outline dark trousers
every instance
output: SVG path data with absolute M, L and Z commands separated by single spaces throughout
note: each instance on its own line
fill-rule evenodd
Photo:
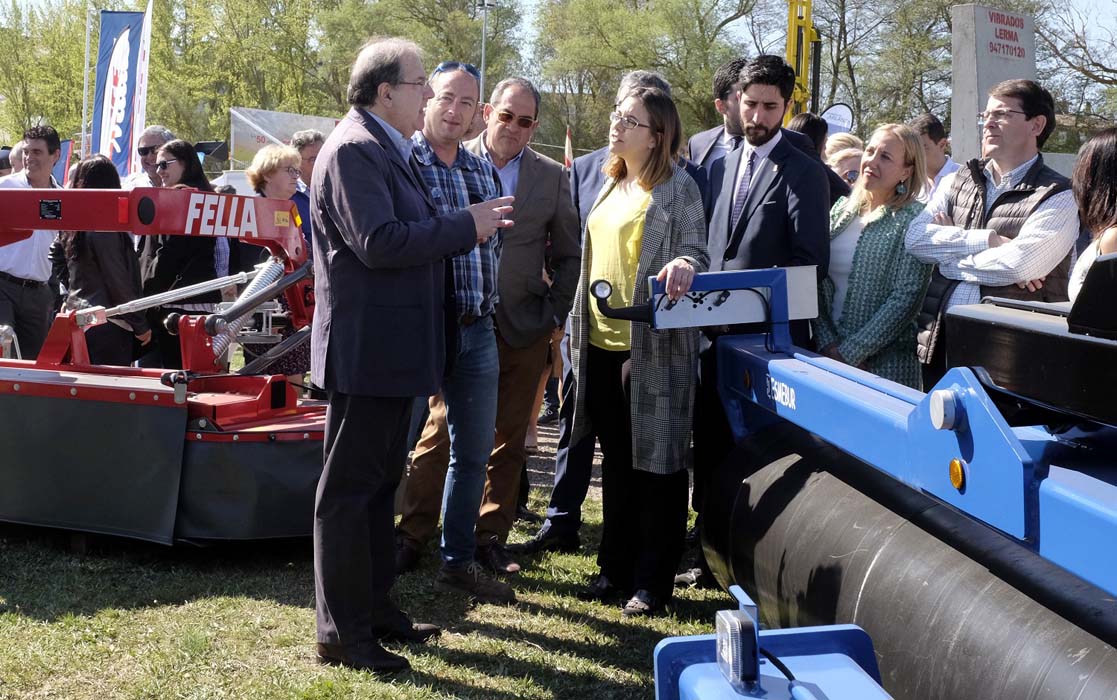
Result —
M 23 286 L 7 279 L 0 278 L 0 324 L 11 326 L 15 331 L 22 359 L 29 360 L 36 359 L 48 333 L 54 311 L 52 307 L 54 297 L 47 284 Z
M 85 332 L 85 339 L 91 363 L 99 365 L 128 366 L 132 363 L 133 345 L 133 333 L 111 322 L 89 328 Z
M 717 388 L 717 358 L 716 341 L 699 354 L 699 381 L 696 393 L 693 429 L 694 461 L 694 480 L 691 505 L 694 511 L 700 514 L 709 482 L 715 470 L 727 459 L 735 444 Z
M 684 469 L 667 476 L 633 469 L 632 437 L 629 395 L 630 384 L 629 353 L 603 350 L 590 346 L 586 355 L 586 405 L 594 434 L 600 443 L 603 456 L 603 529 L 598 561 L 601 572 L 615 585 L 626 591 L 646 590 L 658 597 L 669 598 L 673 588 L 673 580 L 684 549 L 687 514 L 688 475 Z
M 317 488 L 313 536 L 318 642 L 348 645 L 371 641 L 374 628 L 389 627 L 401 614 L 388 595 L 395 577 L 394 498 L 406 458 L 407 436 L 413 399 L 356 396 L 330 392 L 324 443 L 324 468 Z
M 561 386 L 561 398 L 559 416 L 559 439 L 555 461 L 554 485 L 547 511 L 547 520 L 542 528 L 560 535 L 576 535 L 581 525 L 580 511 L 588 491 L 592 473 L 595 439 L 590 435 L 572 443 L 572 427 L 576 388 L 575 378 L 572 366 L 568 359 L 569 334 L 562 340 L 564 364 L 567 368 Z
M 177 334 L 172 335 L 166 329 L 164 322 L 167 316 L 173 313 L 187 315 L 194 313 L 179 309 L 159 307 L 148 311 L 148 319 L 152 332 L 152 340 L 156 350 L 158 365 L 145 364 L 156 358 L 149 359 L 141 362 L 141 366 L 158 366 L 169 369 L 182 369 L 182 360 L 180 340 Z

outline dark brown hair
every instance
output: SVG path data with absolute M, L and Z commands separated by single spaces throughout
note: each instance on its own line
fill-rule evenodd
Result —
M 120 178 L 115 166 L 110 159 L 103 155 L 98 154 L 79 162 L 75 168 L 72 189 L 120 189 L 121 185 Z M 84 244 L 85 232 L 65 231 L 60 234 L 65 254 L 66 260 L 74 260 L 80 253 Z
M 638 87 L 627 93 L 624 98 L 633 97 L 640 101 L 648 113 L 650 126 L 657 139 L 656 145 L 637 176 L 637 181 L 642 188 L 649 191 L 670 179 L 682 145 L 682 129 L 676 106 L 670 96 L 662 89 L 650 87 Z M 610 155 L 602 171 L 608 176 L 620 181 L 628 175 L 625 161 L 617 155 Z
M 1021 79 L 1002 81 L 989 90 L 989 96 L 1000 99 L 1009 98 L 1018 100 L 1027 119 L 1031 119 L 1041 115 L 1045 117 L 1045 125 L 1043 130 L 1037 138 L 1037 148 L 1042 148 L 1044 144 L 1053 131 L 1056 125 L 1054 100 L 1050 92 L 1034 81 Z
M 1080 223 L 1095 239 L 1107 229 L 1117 225 L 1117 128 L 1109 128 L 1098 133 L 1082 146 L 1072 174 L 1072 189 L 1079 209 Z

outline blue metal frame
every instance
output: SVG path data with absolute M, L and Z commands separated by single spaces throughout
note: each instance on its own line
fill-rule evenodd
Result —
M 787 665 L 796 676 L 798 689 L 791 687 L 779 671 L 764 659 L 760 659 L 763 688 L 753 695 L 742 696 L 734 691 L 718 669 L 716 635 L 666 638 L 657 645 L 654 655 L 656 700 L 674 700 L 701 697 L 761 697 L 771 700 L 802 697 L 820 700 L 864 700 L 885 699 L 889 697 L 880 687 L 881 680 L 872 643 L 867 633 L 855 625 L 835 625 L 826 627 L 809 627 L 786 630 L 764 630 L 759 633 L 759 644 Z M 739 586 L 732 586 L 731 591 L 738 601 L 739 607 L 755 617 L 755 606 Z
M 769 289 L 768 308 L 771 324 L 770 347 L 781 352 L 791 352 L 793 348 L 789 327 L 788 289 L 785 270 L 776 268 L 773 269 L 703 273 L 696 275 L 690 288 L 690 292 L 699 292 L 746 289 Z M 657 297 L 665 294 L 665 285 L 653 276 L 648 276 L 648 282 L 650 291 L 649 298 L 653 303 L 652 326 L 656 328 L 654 311 Z
M 971 370 L 953 367 L 927 395 L 830 359 L 795 348 L 774 351 L 763 335 L 743 335 L 718 338 L 719 391 L 737 441 L 782 419 L 794 423 L 911 488 L 925 492 L 973 518 L 1003 532 L 1031 550 L 1109 592 L 1117 595 L 1117 558 L 1107 555 L 1117 537 L 1117 471 L 1111 468 L 1117 444 L 1113 429 L 1106 429 L 1097 436 L 1055 436 L 1038 427 L 1010 427 Z M 695 276 L 694 289 L 765 287 L 773 290 L 772 300 L 786 299 L 779 281 L 782 270 L 760 270 Z M 957 420 L 949 429 L 936 429 L 932 423 L 932 392 L 953 406 Z M 773 339 L 787 332 L 787 305 L 772 303 Z M 950 482 L 950 462 L 959 459 L 967 479 L 960 490 Z

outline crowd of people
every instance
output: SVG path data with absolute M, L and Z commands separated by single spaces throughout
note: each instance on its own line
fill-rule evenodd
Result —
M 879 124 L 865 142 L 850 133 L 829 134 L 825 120 L 800 113 L 784 128 L 796 74 L 780 56 L 730 60 L 714 74 L 713 102 L 723 122 L 686 140 L 669 83 L 658 73 L 638 69 L 622 77 L 611 114 L 608 145 L 576 159 L 569 171 L 529 146 L 540 121 L 540 92 L 526 77 L 506 77 L 483 102 L 477 68 L 449 59 L 427 71 L 419 47 L 401 38 L 367 43 L 354 63 L 347 91 L 351 109 L 328 137 L 311 130 L 258 152 L 246 174 L 257 195 L 296 202 L 313 258 L 316 299 L 310 347 L 270 369 L 299 381 L 305 371 L 329 397 L 322 472 L 315 503 L 314 554 L 319 659 L 379 673 L 408 667 L 407 659 L 384 648 L 383 642 L 424 642 L 439 628 L 413 622 L 389 596 L 396 574 L 416 568 L 438 537 L 437 589 L 492 603 L 515 602 L 514 575 L 539 551 L 576 551 L 596 444 L 602 453 L 603 523 L 596 576 L 580 592 L 584 598 L 617 603 L 625 616 L 655 615 L 669 606 L 674 586 L 710 580 L 700 555 L 686 566 L 688 504 L 700 517 L 712 470 L 727 457 L 734 444 L 717 390 L 717 346 L 726 335 L 763 331 L 764 324 L 664 330 L 603 316 L 590 299 L 590 282 L 609 280 L 612 307 L 647 303 L 646 277 L 656 276 L 672 300 L 686 296 L 697 273 L 814 265 L 819 317 L 790 324 L 797 346 L 916 389 L 932 387 L 946 371 L 944 311 L 992 295 L 1040 301 L 1072 300 L 1093 260 L 1117 249 L 1117 129 L 1105 130 L 1085 144 L 1071 179 L 1045 165 L 1040 150 L 1056 125 L 1051 93 L 1032 80 L 1008 80 L 991 88 L 983 115 L 982 158 L 955 164 L 942 123 L 929 113 L 908 124 Z M 165 236 L 143 238 L 43 232 L 0 249 L 0 322 L 14 326 L 27 358 L 42 344 L 54 301 L 51 260 L 66 291 L 63 307 L 106 306 L 224 275 L 256 260 L 224 239 Z M 101 155 L 77 163 L 69 186 L 105 188 L 151 186 L 211 189 L 192 146 L 155 125 L 138 139 L 143 170 L 122 183 Z M 550 377 L 559 376 L 560 401 L 541 418 L 560 423 L 554 487 L 540 530 L 525 543 L 507 542 L 526 487 L 527 442 Z M 94 362 L 127 364 L 138 347 L 154 346 L 153 363 L 177 367 L 178 344 L 161 323 L 168 312 L 206 313 L 220 297 L 214 292 L 90 330 L 87 339 Z M 53 128 L 39 126 L 25 132 L 17 172 L 0 180 L 0 187 L 58 187 L 49 176 L 60 146 Z M 397 490 L 413 447 L 399 522 L 394 519 Z

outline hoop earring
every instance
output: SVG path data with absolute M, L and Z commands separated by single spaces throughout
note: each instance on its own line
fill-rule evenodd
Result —
M 897 195 L 902 195 L 907 193 L 907 187 L 903 181 L 897 184 L 895 191 Z

